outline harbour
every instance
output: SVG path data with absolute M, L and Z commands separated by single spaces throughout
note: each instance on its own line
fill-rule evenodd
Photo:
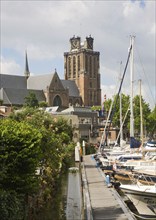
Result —
M 0 84 L 0 177 L 0 220 L 152 220 L 156 220 L 156 121 L 155 82 L 155 10 L 156 3 L 152 1 L 136 0 L 118 1 L 71 1 L 70 4 L 66 1 L 42 1 L 35 3 L 35 1 L 12 2 L 2 1 L 2 42 Z
M 114 188 L 109 187 L 106 182 L 106 177 L 100 168 L 96 166 L 96 162 L 95 161 L 92 157 L 91 155 L 87 155 L 83 157 L 83 177 L 82 181 L 84 182 L 87 180 L 88 187 L 84 189 L 85 193 L 84 195 L 86 219 L 88 220 L 91 219 L 97 220 L 100 219 L 118 219 L 125 220 L 129 219 L 130 220 L 135 219 L 135 218 L 131 213 L 124 203 L 119 195 Z M 86 204 L 87 199 L 87 195 L 89 198 L 90 204 Z
M 114 173 L 112 170 L 102 170 L 98 165 L 95 159 L 94 160 L 95 155 L 83 155 L 82 176 L 82 180 L 84 201 L 85 219 L 97 220 L 100 219 L 156 219 L 155 208 L 154 209 L 156 200 L 155 196 L 156 190 L 155 193 L 151 193 L 155 186 L 154 182 L 148 183 L 150 182 L 143 183 L 139 182 L 135 179 L 128 182 L 122 185 L 122 181 L 116 179 L 112 181 L 111 177 L 115 175 L 111 174 Z M 127 187 L 133 188 L 128 190 L 127 190 L 131 194 L 130 195 L 134 194 L 136 198 L 135 200 L 131 197 L 127 196 L 127 192 L 126 192 Z M 107 179 L 107 174 L 109 174 L 110 180 Z M 141 213 L 137 212 L 141 207 Z M 132 190 L 134 189 L 136 190 L 133 194 Z M 138 198 L 139 194 L 142 196 Z M 149 205 L 149 209 L 147 208 Z

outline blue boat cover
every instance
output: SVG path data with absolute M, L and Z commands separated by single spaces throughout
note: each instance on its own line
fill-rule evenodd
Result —
M 141 146 L 141 142 L 135 139 L 134 137 L 130 137 L 130 148 L 139 148 Z

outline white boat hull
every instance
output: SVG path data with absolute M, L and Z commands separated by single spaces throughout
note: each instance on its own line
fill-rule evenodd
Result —
M 142 215 L 156 216 L 156 187 L 154 186 L 148 186 L 142 185 L 144 186 L 130 185 L 121 185 L 120 187 L 123 192 L 124 190 L 124 192 L 133 203 L 136 208 L 141 216 Z

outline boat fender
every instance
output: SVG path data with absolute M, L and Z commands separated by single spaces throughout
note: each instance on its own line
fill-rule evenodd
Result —
M 110 181 L 110 177 L 107 173 L 106 178 L 106 183 L 109 188 L 111 185 Z

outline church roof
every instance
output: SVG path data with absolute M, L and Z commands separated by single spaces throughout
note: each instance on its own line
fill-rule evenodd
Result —
M 47 88 L 48 85 L 49 87 L 55 73 L 52 74 L 41 75 L 35 76 L 30 76 L 28 79 L 27 84 L 27 88 L 29 89 L 44 90 Z
M 29 91 L 32 91 L 36 96 L 39 102 L 40 101 L 45 101 L 46 99 L 44 92 L 47 88 L 48 87 L 55 90 L 62 91 L 66 89 L 68 89 L 69 93 L 69 97 L 73 97 L 75 98 L 80 97 L 79 91 L 76 84 L 74 80 L 61 80 L 58 75 L 56 71 L 54 73 L 50 74 L 30 76 L 29 76 L 28 80 L 25 76 L 16 75 L 12 75 L 0 74 L 0 91 L 1 89 L 0 95 L 0 99 L 4 100 L 3 101 L 3 104 L 10 105 L 8 104 L 19 105 L 23 105 L 25 102 L 24 98 L 29 95 Z
M 35 94 L 38 101 L 45 101 L 45 97 L 43 91 L 41 90 L 33 90 L 21 89 L 7 88 L 3 88 L 5 89 L 1 89 L 0 94 L 0 99 L 3 99 L 3 104 L 5 105 L 9 105 L 7 104 L 12 105 L 10 104 L 19 105 L 23 105 L 25 102 L 25 97 L 29 95 L 30 92 L 33 92 Z
M 80 97 L 79 91 L 76 84 L 74 80 L 61 80 L 62 84 L 63 84 L 64 88 L 68 88 L 69 90 L 69 96 L 78 97 Z
M 0 74 L 0 88 L 12 88 L 21 89 L 25 89 L 27 88 L 27 84 L 26 79 L 24 76 L 16 75 L 10 75 L 4 74 Z

